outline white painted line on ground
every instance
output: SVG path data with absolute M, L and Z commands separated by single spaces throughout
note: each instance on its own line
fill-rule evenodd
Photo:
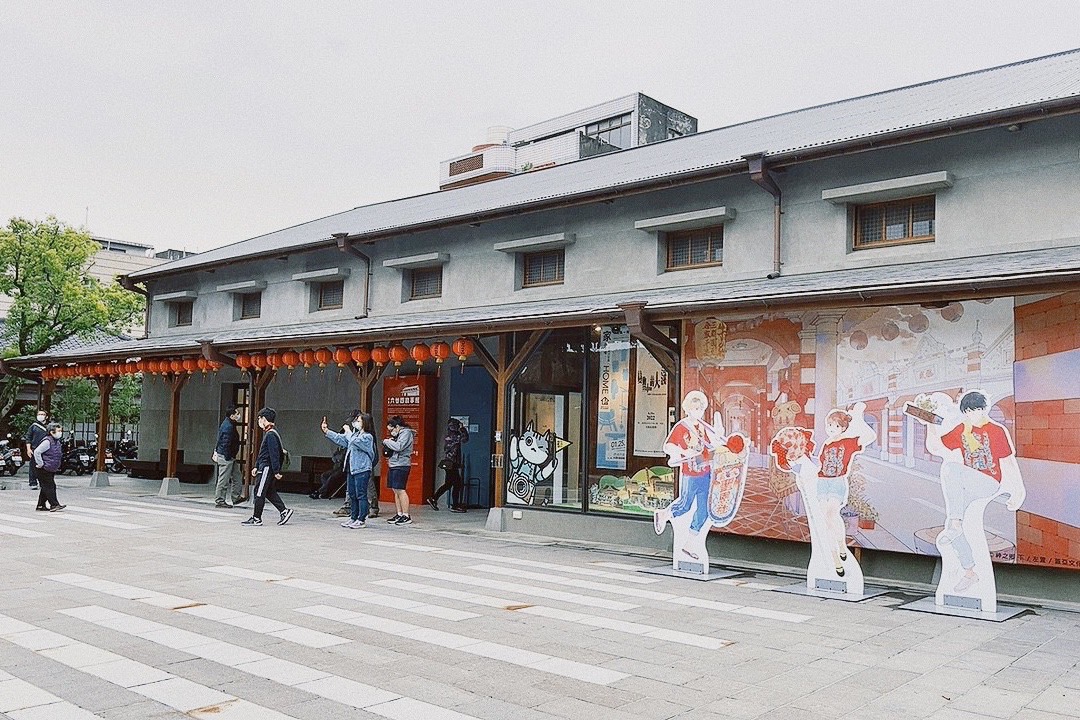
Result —
M 457 600 L 468 603 L 492 608 L 505 609 L 509 606 L 515 606 L 529 604 L 523 601 L 473 593 L 395 579 L 385 579 L 371 582 L 371 584 L 440 597 Z
M 220 523 L 233 522 L 231 518 L 217 517 L 205 517 L 198 515 L 162 509 L 158 509 L 138 507 L 124 507 L 128 512 L 152 515 L 157 515 L 197 522 L 210 523 Z
M 457 557 L 484 560 L 513 565 L 556 570 L 565 573 L 597 577 L 643 585 L 659 583 L 659 579 L 651 578 L 640 575 L 629 575 L 625 573 L 615 573 L 597 569 L 593 567 L 582 567 L 474 552 L 414 545 L 406 543 L 382 540 L 368 540 L 367 544 L 377 545 L 413 551 L 429 552 Z
M 69 521 L 127 530 L 146 530 L 151 528 L 147 526 L 93 517 L 85 517 L 78 515 L 67 514 L 67 509 L 53 514 L 57 517 L 61 518 L 65 521 Z
M 189 645 L 190 637 L 197 634 L 184 632 L 183 636 L 163 632 L 176 629 L 156 622 L 152 630 L 139 632 L 127 629 L 129 621 L 142 619 L 97 606 L 87 606 L 59 611 L 66 615 L 179 650 L 188 654 L 352 707 L 387 718 L 398 718 L 398 708 L 411 707 L 415 718 L 449 720 L 479 720 L 470 716 L 320 670 L 204 636 L 201 644 Z M 395 704 L 402 700 L 408 701 L 403 704 Z M 265 714 L 251 716 L 262 718 Z
M 127 517 L 126 513 L 82 507 L 77 505 L 66 505 L 63 512 L 68 513 L 83 513 L 97 516 L 110 517 Z M 36 506 L 36 501 L 18 501 L 23 505 Z
M 18 524 L 42 524 L 46 522 L 45 520 L 38 518 L 34 518 L 0 513 L 0 519 Z
M 516 583 L 512 583 L 463 575 L 459 573 L 453 573 L 378 561 L 364 560 L 343 561 L 347 564 L 384 570 L 391 573 L 419 576 L 459 584 L 469 585 L 510 592 L 547 598 L 573 604 L 619 611 L 633 609 L 640 606 L 628 603 Z
M 177 502 L 173 501 L 166 505 L 116 498 L 95 498 L 96 500 L 113 505 L 119 505 L 129 510 L 133 510 L 133 507 L 145 507 L 164 511 L 174 515 L 180 513 L 210 516 L 220 520 L 230 520 L 222 510 L 206 510 L 189 506 L 195 503 L 184 501 Z
M 219 566 L 203 569 L 206 571 L 255 580 L 266 580 L 275 584 L 304 590 L 320 594 L 343 598 L 362 603 L 388 607 L 405 612 L 448 620 L 456 622 L 481 617 L 477 614 L 433 604 L 410 600 L 393 595 L 389 595 L 321 582 L 283 576 L 272 576 L 276 579 L 267 580 L 265 573 L 259 573 L 242 568 L 231 566 Z
M 257 633 L 280 638 L 309 647 L 321 648 L 353 642 L 350 639 L 328 634 L 236 610 L 208 604 L 203 604 L 189 599 L 123 584 L 98 579 L 74 573 L 46 576 L 49 580 L 173 610 L 209 620 L 238 627 Z M 142 621 L 145 625 L 153 621 Z
M 630 634 L 654 637 L 672 642 L 711 649 L 719 649 L 732 643 L 732 641 L 680 632 L 661 627 L 603 617 L 599 617 L 516 601 L 458 592 L 458 599 L 464 602 L 474 603 L 476 597 L 482 601 L 477 604 L 541 616 L 594 627 L 600 627 Z M 410 582 L 393 580 L 382 580 L 375 583 L 415 593 L 445 596 L 442 588 Z
M 4 526 L 0 525 L 0 534 L 10 535 L 27 538 L 34 538 L 51 537 L 50 533 L 41 532 L 27 529 Z
M 632 676 L 625 673 L 493 642 L 489 642 L 458 634 L 441 631 L 325 605 L 317 605 L 304 608 L 297 608 L 297 612 L 325 618 L 367 629 L 497 660 L 511 664 L 572 678 L 595 684 L 606 685 Z
M 220 718 L 224 720 L 246 720 L 252 718 L 266 718 L 270 720 L 296 720 L 295 718 L 232 696 L 112 652 L 76 641 L 68 637 L 0 615 L 0 626 L 18 624 L 32 629 L 0 634 L 0 638 L 50 659 L 160 703 L 195 718 Z M 16 720 L 99 720 L 99 716 L 78 707 L 19 679 L 0 680 L 0 710 Z M 40 647 L 46 636 L 50 641 L 46 647 Z

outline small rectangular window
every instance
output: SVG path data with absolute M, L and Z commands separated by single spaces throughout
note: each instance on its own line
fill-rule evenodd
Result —
M 705 228 L 676 232 L 666 233 L 667 251 L 666 269 L 670 270 L 719 265 L 723 262 L 723 225 Z
M 342 309 L 343 305 L 344 280 L 336 280 L 319 283 L 318 288 L 318 310 Z
M 854 210 L 855 216 L 855 235 L 853 245 L 854 249 L 933 241 L 935 237 L 935 198 L 931 196 L 877 204 L 856 206 Z
M 410 273 L 410 300 L 442 297 L 442 266 L 435 267 L 414 269 Z
M 556 250 L 524 254 L 523 262 L 522 287 L 528 287 L 559 284 L 564 283 L 564 272 L 565 268 L 564 249 L 560 248 Z
M 193 301 L 173 303 L 172 311 L 173 317 L 173 326 L 191 326 L 193 314 Z
M 242 294 L 240 300 L 240 311 L 239 315 L 241 319 L 246 319 L 259 318 L 261 314 L 261 292 Z

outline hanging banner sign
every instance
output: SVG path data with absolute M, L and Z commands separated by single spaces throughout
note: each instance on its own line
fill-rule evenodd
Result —
M 644 457 L 665 457 L 663 446 L 668 434 L 668 374 L 650 352 L 639 344 L 636 349 L 637 366 L 635 404 L 634 455 Z
M 598 384 L 596 462 L 597 468 L 622 470 L 626 468 L 626 454 L 628 403 L 630 379 L 630 335 L 626 326 L 603 326 L 599 346 L 599 380 Z

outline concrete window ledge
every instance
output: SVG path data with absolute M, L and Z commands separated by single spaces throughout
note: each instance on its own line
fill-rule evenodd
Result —
M 215 288 L 217 292 L 228 293 L 246 293 L 264 290 L 267 286 L 267 282 L 260 280 L 257 281 L 253 280 L 219 285 Z
M 736 216 L 735 208 L 727 206 L 720 206 L 693 211 L 639 220 L 634 223 L 635 229 L 650 232 L 673 232 L 683 230 L 691 230 L 720 225 L 734 220 Z
M 530 253 L 539 251 L 563 248 L 573 244 L 576 239 L 575 233 L 556 233 L 546 235 L 530 237 L 495 243 L 493 247 L 496 251 L 512 254 L 519 253 Z
M 945 170 L 930 173 L 889 179 L 880 181 L 823 190 L 821 195 L 822 200 L 839 205 L 883 202 L 922 195 L 930 194 L 953 185 L 953 176 Z
M 350 275 L 351 269 L 347 267 L 334 267 L 317 270 L 295 273 L 291 276 L 291 280 L 310 283 L 329 281 L 346 278 Z
M 383 261 L 383 267 L 404 270 L 416 269 L 434 267 L 448 263 L 450 258 L 449 254 L 445 253 L 432 252 L 422 254 L 388 259 Z

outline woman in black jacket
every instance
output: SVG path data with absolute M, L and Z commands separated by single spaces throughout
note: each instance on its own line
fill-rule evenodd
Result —
M 463 471 L 463 459 L 462 444 L 468 442 L 469 434 L 467 430 L 457 418 L 451 418 L 449 422 L 443 445 L 443 457 L 438 465 L 445 470 L 445 479 L 443 484 L 427 502 L 434 510 L 439 510 L 438 500 L 447 490 L 451 490 L 451 512 L 465 512 L 464 484 L 462 475 Z

